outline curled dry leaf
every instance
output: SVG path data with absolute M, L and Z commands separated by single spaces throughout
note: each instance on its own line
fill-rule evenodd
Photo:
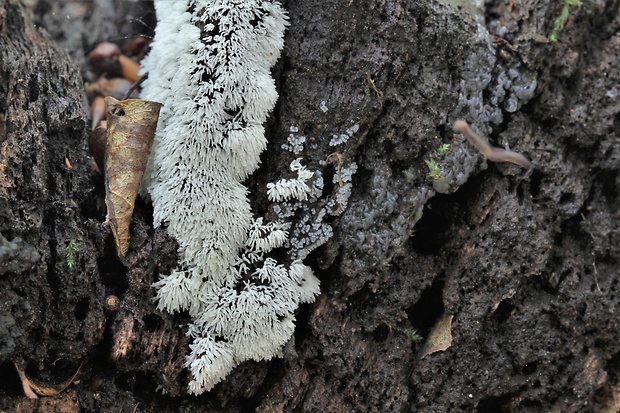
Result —
M 26 376 L 23 370 L 21 370 L 17 364 L 18 363 L 14 363 L 17 372 L 21 381 L 24 393 L 25 396 L 30 399 L 38 399 L 38 395 L 33 392 L 29 379 Z
M 117 252 L 121 258 L 126 254 L 129 244 L 129 227 L 139 186 L 144 172 L 152 145 L 160 109 L 162 105 L 156 102 L 134 99 L 119 101 L 111 97 L 106 97 L 107 129 L 107 136 L 105 148 L 105 180 L 107 215 L 106 221 L 112 230 L 116 242 Z
M 133 82 L 127 79 L 119 77 L 109 78 L 102 76 L 92 83 L 87 83 L 85 87 L 88 95 L 92 100 L 96 96 L 111 96 L 117 99 L 123 99 L 128 90 L 133 86 Z M 138 93 L 134 91 L 129 97 L 132 98 L 139 98 Z
M 429 335 L 420 352 L 420 358 L 423 358 L 433 353 L 446 350 L 451 346 L 452 340 L 451 327 L 453 318 L 453 314 L 443 314 L 434 325 Z
M 99 173 L 103 174 L 104 172 L 105 149 L 107 137 L 107 126 L 100 126 L 93 130 L 89 136 L 88 141 L 89 150 L 94 160 L 97 167 Z M 107 124 L 105 121 L 103 123 Z
M 72 376 L 62 382 L 57 384 L 47 383 L 42 383 L 29 378 L 27 376 L 23 370 L 14 362 L 15 367 L 20 378 L 25 396 L 31 399 L 36 399 L 40 396 L 49 397 L 57 395 L 69 386 L 73 382 L 80 371 L 82 366 L 82 363 Z
M 136 82 L 139 78 L 139 70 L 140 68 L 139 63 L 130 58 L 126 56 L 121 54 L 118 58 L 121 66 L 121 72 L 123 77 L 131 82 Z
M 96 96 L 93 100 L 90 108 L 92 119 L 91 130 L 95 130 L 101 121 L 105 119 L 105 99 L 101 96 Z

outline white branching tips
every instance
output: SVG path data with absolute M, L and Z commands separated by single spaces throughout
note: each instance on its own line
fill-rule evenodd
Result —
M 194 320 L 188 331 L 193 339 L 185 366 L 191 370 L 193 376 L 188 392 L 198 394 L 209 390 L 245 359 L 264 360 L 274 357 L 293 334 L 296 310 L 301 302 L 311 302 L 319 292 L 319 282 L 308 267 L 296 260 L 288 269 L 265 255 L 287 243 L 289 224 L 265 222 L 252 216 L 246 188 L 240 183 L 258 167 L 261 152 L 266 148 L 263 123 L 277 101 L 277 92 L 270 71 L 282 50 L 286 16 L 278 3 L 272 0 L 155 0 L 158 22 L 150 53 L 144 61 L 143 72 L 150 74 L 144 85 L 142 97 L 164 103 L 151 155 L 141 190 L 152 199 L 155 225 L 165 224 L 169 233 L 177 239 L 180 247 L 180 269 L 156 282 L 158 308 L 171 312 L 187 310 Z M 277 182 L 269 199 L 306 199 L 310 190 L 306 183 L 313 175 L 297 159 L 290 167 L 299 177 Z
M 300 293 L 300 301 L 303 303 L 308 303 L 313 302 L 320 292 L 320 285 L 319 280 L 315 277 L 311 268 L 303 264 L 300 260 L 296 260 L 291 265 L 289 269 L 291 279 L 298 284 Z
M 234 367 L 233 354 L 231 347 L 224 341 L 208 335 L 202 337 L 202 332 L 197 329 L 195 325 L 191 325 L 189 329 L 188 334 L 192 336 L 194 340 L 190 347 L 191 353 L 185 362 L 184 367 L 189 368 L 193 376 L 193 380 L 190 381 L 188 391 L 193 394 L 200 394 L 206 389 L 210 389 L 229 374 Z
M 190 367 L 194 378 L 189 389 L 191 393 L 198 394 L 209 390 L 216 384 L 235 366 L 245 360 L 252 359 L 257 361 L 270 359 L 278 354 L 281 348 L 290 338 L 294 332 L 295 311 L 300 303 L 312 302 L 319 293 L 319 281 L 313 274 L 311 269 L 298 261 L 293 262 L 288 270 L 271 258 L 264 258 L 262 253 L 256 250 L 246 249 L 241 255 L 236 265 L 230 268 L 228 280 L 221 285 L 211 282 L 204 283 L 200 291 L 200 310 L 190 328 L 190 334 L 196 339 L 191 347 L 192 353 L 185 364 Z M 221 338 L 214 341 L 213 337 Z M 262 226 L 259 222 L 256 227 Z
M 259 218 L 254 221 L 249 230 L 248 234 L 248 238 L 246 242 L 246 247 L 250 250 L 262 253 L 267 252 L 280 247 L 286 242 L 288 235 L 285 225 L 280 223 L 271 223 L 263 225 L 263 218 Z
M 282 179 L 274 183 L 267 184 L 268 192 L 267 192 L 269 200 L 278 202 L 287 200 L 294 198 L 300 201 L 305 201 L 308 199 L 308 195 L 311 191 L 306 182 L 314 176 L 313 172 L 307 170 L 305 166 L 301 165 L 301 157 L 291 162 L 290 167 L 291 171 L 297 172 L 298 176 L 294 179 Z
M 199 284 L 198 280 L 192 277 L 185 271 L 176 271 L 168 276 L 164 277 L 153 286 L 157 288 L 156 300 L 158 301 L 158 309 L 167 311 L 172 313 L 179 311 L 186 310 L 196 304 L 197 298 L 195 292 Z

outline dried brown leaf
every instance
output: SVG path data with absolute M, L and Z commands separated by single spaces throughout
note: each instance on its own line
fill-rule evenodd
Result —
M 105 179 L 107 214 L 106 221 L 112 230 L 116 242 L 117 252 L 121 258 L 126 254 L 129 244 L 129 226 L 134 208 L 134 204 L 151 149 L 160 109 L 162 105 L 156 102 L 132 99 L 119 101 L 111 97 L 106 97 L 107 129 L 107 137 L 105 149 Z
M 451 345 L 452 341 L 451 326 L 453 318 L 453 314 L 443 314 L 432 328 L 430 333 L 420 352 L 420 358 L 423 358 L 433 353 L 447 350 Z
M 47 383 L 42 383 L 34 380 L 27 377 L 24 371 L 20 369 L 16 362 L 14 364 L 21 380 L 25 395 L 30 399 L 34 399 L 38 398 L 37 395 L 47 397 L 55 396 L 64 390 L 73 382 L 80 371 L 82 366 L 82 363 L 72 376 L 62 382 L 57 384 Z
M 105 105 L 105 101 L 104 97 L 100 96 L 96 96 L 93 100 L 91 104 L 90 111 L 92 120 L 91 125 L 91 130 L 95 130 L 101 121 L 105 119 L 106 110 Z
M 89 136 L 88 141 L 89 150 L 94 160 L 99 173 L 103 174 L 104 172 L 105 149 L 107 137 L 107 127 L 103 127 L 99 126 L 91 132 Z

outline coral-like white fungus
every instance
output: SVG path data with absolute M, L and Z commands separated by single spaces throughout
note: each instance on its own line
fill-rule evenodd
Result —
M 359 126 L 360 125 L 356 124 L 346 130 L 346 133 L 342 134 L 334 134 L 330 142 L 330 146 L 335 146 L 340 145 L 346 143 L 349 138 L 353 136 L 353 134 L 357 132 L 359 130 Z
M 300 129 L 296 126 L 290 126 L 290 133 L 287 139 L 287 142 L 281 145 L 282 149 L 289 151 L 295 154 L 295 155 L 299 155 L 303 151 L 305 142 L 306 142 L 306 137 L 302 135 L 302 136 L 297 135 Z
M 151 156 L 143 182 L 143 193 L 148 192 L 153 204 L 155 225 L 165 224 L 169 232 L 180 244 L 180 268 L 156 283 L 158 308 L 170 311 L 188 310 L 193 319 L 188 333 L 193 339 L 185 365 L 194 376 L 188 387 L 190 393 L 198 394 L 209 390 L 220 381 L 238 364 L 248 359 L 266 360 L 276 355 L 293 334 L 296 309 L 300 303 L 312 301 L 319 292 L 319 285 L 310 268 L 295 260 L 288 269 L 264 255 L 287 242 L 288 224 L 266 223 L 252 215 L 246 189 L 240 182 L 257 168 L 260 154 L 266 147 L 263 123 L 277 101 L 277 94 L 270 70 L 280 55 L 287 18 L 279 3 L 268 0 L 154 0 L 158 22 L 150 53 L 143 63 L 143 71 L 150 74 L 143 87 L 143 98 L 164 103 Z M 292 197 L 306 199 L 308 190 L 305 182 L 313 175 L 296 160 L 291 166 L 299 178 L 275 185 L 273 199 Z
M 269 200 L 279 202 L 295 198 L 301 201 L 307 201 L 310 190 L 306 182 L 313 177 L 314 173 L 306 169 L 306 167 L 300 164 L 301 158 L 298 158 L 290 164 L 290 169 L 298 174 L 297 178 L 291 179 L 282 179 L 274 183 L 267 184 L 268 192 L 267 192 Z

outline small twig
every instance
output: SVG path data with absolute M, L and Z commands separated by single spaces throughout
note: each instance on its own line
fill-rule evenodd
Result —
M 378 89 L 375 83 L 370 76 L 367 76 L 367 79 L 376 95 L 378 99 L 380 106 L 381 108 L 382 106 L 382 97 L 383 93 Z
M 139 77 L 133 84 L 125 94 L 121 100 L 127 100 L 129 97 L 137 87 L 141 85 L 148 77 L 148 73 L 145 73 L 145 74 Z
M 123 101 L 127 100 L 136 88 L 148 78 L 148 73 L 145 73 L 145 74 L 139 77 L 128 90 L 124 95 L 121 100 L 122 101 Z M 115 115 L 122 115 L 122 111 L 120 108 L 116 107 L 112 109 L 111 113 Z
M 598 292 L 602 294 L 602 291 L 599 284 L 598 279 L 598 273 L 596 267 L 595 262 L 594 260 L 592 264 L 594 271 L 594 278 L 595 282 Z
M 462 133 L 474 147 L 480 151 L 485 158 L 493 162 L 508 162 L 513 163 L 527 169 L 529 169 L 531 165 L 530 161 L 522 155 L 516 152 L 502 148 L 492 147 L 485 138 L 481 137 L 474 132 L 464 120 L 457 120 L 453 126 L 454 131 Z
M 332 156 L 336 157 L 338 162 L 336 167 L 338 176 L 339 187 L 343 187 L 344 184 L 341 176 L 341 172 L 342 156 L 339 152 L 334 152 L 327 156 L 326 161 L 324 162 L 329 163 Z

